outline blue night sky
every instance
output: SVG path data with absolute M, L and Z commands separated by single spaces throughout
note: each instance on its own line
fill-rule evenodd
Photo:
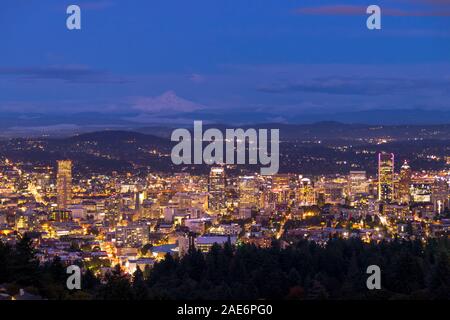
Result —
M 177 122 L 192 118 L 220 119 L 224 115 L 233 115 L 238 122 L 240 115 L 258 115 L 258 121 L 286 121 L 295 116 L 386 109 L 413 109 L 450 111 L 450 0 L 329 1 L 309 0 L 79 0 L 1 0 L 0 8 L 0 115 L 8 112 L 61 114 L 87 112 L 117 113 L 136 123 Z M 366 27 L 366 6 L 376 4 L 382 8 L 382 30 L 369 31 Z M 66 9 L 69 4 L 78 4 L 82 11 L 82 30 L 66 30 Z

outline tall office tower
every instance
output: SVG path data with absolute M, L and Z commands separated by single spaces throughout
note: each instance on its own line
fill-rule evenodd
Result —
M 239 208 L 247 208 L 258 207 L 260 198 L 259 195 L 259 191 L 257 182 L 254 176 L 244 176 L 239 178 L 239 186 L 238 184 L 239 192 Z
M 369 185 L 366 174 L 366 171 L 350 171 L 348 178 L 348 188 L 347 195 L 351 197 L 351 198 L 359 194 L 364 194 L 369 192 Z
M 72 161 L 68 160 L 61 160 L 57 162 L 58 167 L 57 170 L 57 201 L 58 209 L 62 210 L 66 210 L 67 206 L 71 204 L 72 196 Z
M 316 204 L 315 193 L 314 187 L 313 184 L 310 179 L 306 178 L 302 178 L 300 181 L 297 192 L 298 196 L 298 202 L 300 206 L 311 206 Z
M 450 188 L 448 183 L 445 179 L 439 178 L 435 180 L 435 181 L 432 187 L 431 201 L 433 204 L 434 212 L 440 214 L 450 207 Z
M 226 207 L 225 200 L 225 190 L 226 182 L 225 172 L 224 168 L 220 167 L 212 167 L 210 171 L 209 179 L 208 184 L 208 208 L 213 211 L 220 211 Z
M 276 198 L 276 204 L 287 204 L 289 201 L 291 196 L 291 192 L 293 192 L 295 198 L 295 188 L 293 184 L 295 180 L 295 176 L 290 174 L 277 174 L 272 177 L 272 184 L 271 191 L 275 194 Z
M 404 163 L 401 168 L 400 173 L 400 177 L 398 193 L 398 199 L 400 203 L 407 204 L 410 202 L 411 198 L 410 190 L 411 184 L 412 179 L 411 178 L 412 175 L 410 166 L 409 165 L 405 159 Z
M 394 153 L 379 153 L 378 158 L 378 200 L 386 202 L 390 202 L 393 200 L 394 192 Z
M 134 194 L 134 198 L 135 204 L 134 206 L 136 211 L 139 211 L 144 200 L 146 200 L 146 192 L 144 186 L 138 185 L 135 187 Z

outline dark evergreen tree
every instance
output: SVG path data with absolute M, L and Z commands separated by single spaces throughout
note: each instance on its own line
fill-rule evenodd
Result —
M 141 271 L 139 267 L 137 267 L 137 268 L 133 275 L 132 283 L 132 287 L 134 295 L 134 298 L 138 300 L 144 300 L 148 299 L 148 290 L 146 284 L 145 286 L 144 275 L 142 271 Z

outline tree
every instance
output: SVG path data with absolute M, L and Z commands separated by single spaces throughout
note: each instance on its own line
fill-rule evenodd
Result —
M 61 262 L 61 258 L 57 256 L 56 256 L 51 263 L 49 269 L 51 275 L 54 281 L 62 283 L 66 280 L 67 274 L 66 275 L 66 270 Z
M 12 249 L 10 245 L 4 244 L 1 240 L 0 242 L 0 283 L 3 283 L 10 279 L 12 270 L 11 269 Z
M 19 241 L 16 245 L 14 254 L 12 258 L 12 268 L 15 279 L 19 284 L 26 285 L 32 285 L 36 284 L 38 276 L 38 268 L 39 264 L 36 258 L 35 254 L 35 250 L 33 246 L 31 238 L 30 238 L 25 234 Z
M 308 291 L 308 296 L 307 294 L 308 299 L 315 300 L 323 300 L 328 298 L 328 293 L 326 289 L 321 282 L 317 280 L 313 280 L 311 288 Z
M 430 277 L 429 286 L 429 292 L 434 298 L 439 299 L 443 299 L 447 300 L 450 299 L 450 262 L 449 257 L 445 251 L 439 253 L 436 263 L 432 268 L 432 272 Z
M 295 268 L 291 268 L 288 274 L 288 281 L 290 286 L 296 286 L 300 284 L 301 282 L 301 277 L 297 270 Z
M 153 245 L 149 243 L 150 244 L 145 244 L 140 250 L 140 252 L 142 256 L 146 256 L 149 251 L 150 251 L 153 246 Z
M 143 273 L 138 266 L 136 270 L 133 275 L 133 278 L 132 287 L 134 295 L 134 299 L 139 300 L 146 300 L 148 297 L 148 290 L 145 283 L 144 279 L 144 275 Z
M 100 281 L 94 274 L 90 269 L 87 269 L 83 275 L 82 280 L 82 288 L 89 291 L 95 289 L 100 283 Z
M 106 276 L 106 283 L 100 287 L 98 291 L 97 298 L 105 300 L 133 300 L 133 291 L 128 277 L 121 271 L 120 265 L 116 265 L 112 272 L 108 272 Z

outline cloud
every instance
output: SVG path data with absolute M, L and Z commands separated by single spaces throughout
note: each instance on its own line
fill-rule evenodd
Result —
M 106 0 L 93 1 L 89 0 L 90 1 L 82 2 L 80 3 L 80 7 L 83 11 L 83 9 L 96 11 L 97 10 L 103 10 L 108 8 L 114 5 L 114 2 Z
M 410 11 L 398 9 L 383 9 L 382 7 L 382 14 L 389 16 L 400 17 L 450 17 L 450 11 L 449 9 L 443 10 L 418 10 Z
M 124 83 L 129 81 L 124 78 L 115 76 L 105 71 L 92 69 L 86 66 L 74 65 L 64 65 L 62 66 L 30 67 L 0 67 L 0 76 L 17 76 L 27 80 L 59 80 L 68 82 L 83 83 Z
M 258 88 L 258 91 L 266 93 L 317 93 L 339 95 L 362 95 L 373 96 L 399 94 L 407 94 L 410 92 L 422 92 L 426 90 L 439 91 L 446 91 L 450 84 L 449 79 L 421 79 L 399 78 L 373 77 L 375 78 L 353 77 L 320 77 L 322 78 L 307 79 L 302 81 L 271 85 Z
M 190 80 L 191 81 L 195 83 L 203 83 L 205 81 L 205 77 L 203 75 L 195 73 L 194 73 L 192 74 L 191 74 L 189 78 Z
M 365 14 L 367 7 L 352 5 L 331 5 L 327 6 L 305 7 L 298 8 L 294 10 L 295 13 L 303 15 L 358 15 Z
M 144 112 L 165 112 L 163 113 L 172 112 L 191 112 L 203 109 L 205 108 L 205 106 L 185 99 L 177 96 L 177 94 L 173 91 L 168 91 L 157 97 L 141 97 L 133 98 L 132 108 Z
M 386 30 L 382 33 L 386 36 L 403 37 L 424 37 L 445 38 L 450 38 L 450 30 L 438 29 L 417 29 L 407 28 L 409 29 Z
M 433 5 L 450 5 L 450 0 L 414 0 L 417 2 Z
M 367 7 L 366 6 L 350 5 L 326 5 L 328 6 L 301 7 L 293 10 L 297 15 L 310 15 L 333 16 L 342 16 L 365 15 Z M 383 15 L 387 16 L 400 17 L 446 17 L 450 16 L 450 9 L 416 10 L 406 10 L 402 9 L 390 8 L 381 7 L 381 11 Z
M 22 131 L 26 129 L 26 131 L 51 131 L 70 130 L 68 131 L 76 130 L 82 128 L 78 125 L 72 124 L 55 124 L 57 125 L 39 126 L 34 126 L 20 127 L 16 126 L 9 128 L 9 130 L 14 131 Z

